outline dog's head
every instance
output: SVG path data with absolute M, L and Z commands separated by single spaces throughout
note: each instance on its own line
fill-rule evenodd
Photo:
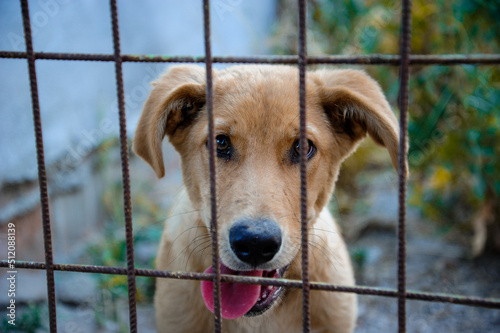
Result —
M 296 68 L 284 66 L 248 66 L 231 67 L 213 74 L 217 193 L 220 254 L 224 269 L 232 271 L 257 271 L 268 276 L 279 276 L 298 254 L 300 234 L 299 109 L 298 72 Z M 386 147 L 395 167 L 397 163 L 399 134 L 397 121 L 378 84 L 363 72 L 354 70 L 318 70 L 307 73 L 306 93 L 307 139 L 307 203 L 308 221 L 313 221 L 330 199 L 342 161 L 353 152 L 361 140 L 369 134 L 375 142 Z M 209 155 L 207 146 L 208 134 L 206 103 L 205 70 L 198 66 L 180 66 L 172 68 L 154 83 L 154 88 L 145 104 L 134 140 L 134 151 L 148 162 L 160 178 L 164 175 L 164 168 L 161 143 L 166 134 L 181 157 L 184 182 L 195 209 L 200 209 L 207 229 L 210 223 Z

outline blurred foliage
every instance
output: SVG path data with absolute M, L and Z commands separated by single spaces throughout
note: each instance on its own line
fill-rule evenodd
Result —
M 121 181 L 116 181 L 104 191 L 103 200 L 104 208 L 107 220 L 102 232 L 105 240 L 89 247 L 89 251 L 95 265 L 126 267 L 127 254 L 125 233 L 123 228 L 124 222 L 122 195 L 122 186 Z M 144 193 L 151 193 L 150 184 L 137 184 L 137 190 L 132 194 L 134 230 L 134 246 L 137 250 L 143 245 L 158 244 L 160 240 L 164 218 L 159 207 Z M 99 280 L 100 287 L 109 291 L 118 297 L 127 296 L 127 276 L 117 275 L 100 275 Z M 136 296 L 138 301 L 151 301 L 154 291 L 154 278 L 141 278 L 136 280 L 137 287 Z M 154 257 L 142 258 L 136 255 L 134 259 L 136 267 L 142 266 L 149 268 L 154 267 Z
M 428 91 L 420 91 L 423 100 L 428 102 L 427 108 L 432 110 L 428 116 L 415 116 L 410 127 L 412 142 L 409 158 L 419 180 L 415 182 L 413 195 L 410 202 L 422 207 L 425 214 L 434 220 L 449 222 L 468 222 L 483 203 L 500 195 L 500 114 L 498 108 L 500 104 L 500 86 L 498 78 L 500 72 L 494 68 L 479 68 L 471 66 L 455 69 L 448 80 L 441 80 L 435 76 L 430 78 L 432 83 L 419 82 Z M 441 88 L 441 97 L 433 92 Z M 446 71 L 444 76 L 452 73 Z M 423 103 L 419 107 L 426 107 Z M 436 102 L 431 106 L 432 101 Z
M 367 249 L 365 248 L 357 248 L 350 250 L 350 255 L 355 266 L 356 271 L 358 271 L 358 272 L 363 270 L 366 264 L 367 260 Z
M 9 318 L 4 316 L 0 325 L 0 331 L 5 332 L 14 332 L 33 333 L 41 330 L 42 328 L 41 315 L 40 317 L 41 308 L 40 310 L 41 305 L 35 304 L 28 304 L 27 308 L 23 309 L 18 309 L 17 317 L 15 321 L 15 325 L 8 324 Z
M 498 202 L 500 191 L 500 73 L 500 66 L 412 66 L 410 81 L 410 121 L 409 125 L 410 145 L 409 158 L 412 175 L 412 188 L 410 194 L 410 203 L 420 208 L 425 216 L 439 222 L 445 227 L 461 225 L 470 228 L 470 220 L 488 198 Z M 335 54 L 368 54 L 372 53 L 395 54 L 399 53 L 400 1 L 384 0 L 314 0 L 309 2 L 308 13 L 308 55 Z M 468 0 L 447 1 L 413 0 L 412 17 L 412 54 L 443 54 L 500 53 L 500 1 Z M 275 52 L 285 54 L 297 54 L 295 1 L 282 0 L 280 20 L 276 33 Z M 396 108 L 399 83 L 397 66 L 369 66 L 366 70 L 379 81 L 391 104 Z M 366 149 L 346 162 L 351 166 L 341 171 L 367 163 L 366 155 L 375 150 Z M 339 188 L 352 191 L 354 181 L 350 178 L 344 185 L 340 183 Z
M 98 150 L 98 156 L 96 166 L 103 178 L 103 193 L 102 197 L 104 224 L 99 239 L 88 247 L 87 252 L 93 265 L 120 267 L 127 267 L 126 237 L 124 227 L 125 221 L 123 203 L 123 189 L 121 175 L 117 170 L 119 163 L 119 147 L 113 145 L 108 149 Z M 145 181 L 131 178 L 131 188 L 132 216 L 134 232 L 134 259 L 136 267 L 154 268 L 154 261 L 156 246 L 160 241 L 163 225 L 165 218 L 164 213 L 157 203 L 151 199 L 151 195 L 154 191 L 153 184 Z M 128 300 L 127 275 L 119 275 L 101 274 L 97 276 L 99 289 L 107 291 L 106 298 L 102 299 L 103 305 L 115 304 L 117 300 Z M 151 303 L 154 293 L 155 278 L 139 277 L 136 280 L 136 298 L 138 302 L 146 302 Z M 101 324 L 109 320 L 116 322 L 120 321 L 118 308 L 114 309 L 107 308 L 106 313 L 96 313 L 96 317 Z M 120 331 L 127 331 L 127 325 L 123 324 Z M 147 255 L 142 254 L 145 250 Z

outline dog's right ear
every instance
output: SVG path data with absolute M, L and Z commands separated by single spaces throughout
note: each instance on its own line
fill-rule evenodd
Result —
M 164 136 L 168 135 L 170 139 L 179 134 L 195 120 L 205 103 L 205 71 L 201 66 L 177 66 L 170 69 L 152 84 L 153 89 L 145 103 L 136 131 L 133 142 L 133 151 L 147 162 L 153 169 L 159 178 L 163 177 L 165 173 L 161 146 Z

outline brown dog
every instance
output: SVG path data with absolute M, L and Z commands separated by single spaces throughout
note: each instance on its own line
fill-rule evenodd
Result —
M 300 227 L 299 122 L 298 71 L 294 67 L 245 65 L 214 72 L 214 116 L 215 120 L 219 242 L 222 273 L 292 279 L 301 279 L 300 244 Z M 360 70 L 318 70 L 307 72 L 306 95 L 308 153 L 307 158 L 307 205 L 309 229 L 310 279 L 340 285 L 354 285 L 354 279 L 350 259 L 338 227 L 325 207 L 330 200 L 342 161 L 352 153 L 367 133 L 378 143 L 386 147 L 395 166 L 398 154 L 398 130 L 397 121 L 378 84 Z M 161 146 L 165 134 L 180 155 L 185 189 L 181 191 L 166 223 L 157 259 L 157 269 L 164 270 L 199 272 L 211 272 L 209 169 L 208 163 L 205 70 L 198 66 L 178 66 L 170 69 L 156 81 L 142 113 L 134 140 L 134 151 L 148 162 L 160 178 L 165 174 Z M 300 332 L 302 328 L 301 308 L 302 290 L 238 284 L 223 284 L 221 298 L 224 332 Z M 158 278 L 155 299 L 158 332 L 209 332 L 213 330 L 213 283 Z M 311 325 L 314 332 L 353 332 L 356 318 L 356 298 L 354 294 L 322 291 L 311 291 Z

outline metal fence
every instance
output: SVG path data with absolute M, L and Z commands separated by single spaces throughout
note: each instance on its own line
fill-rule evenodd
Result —
M 35 133 L 45 252 L 45 262 L 16 262 L 15 268 L 46 270 L 50 332 L 57 332 L 56 305 L 54 271 L 67 271 L 121 275 L 128 275 L 128 289 L 130 332 L 137 332 L 136 293 L 136 276 L 201 280 L 210 280 L 214 282 L 214 332 L 221 332 L 220 282 L 232 282 L 301 288 L 303 293 L 303 332 L 310 332 L 309 307 L 309 290 L 322 290 L 398 298 L 398 332 L 406 332 L 406 300 L 419 300 L 495 308 L 500 308 L 500 300 L 435 293 L 414 292 L 406 290 L 406 240 L 405 235 L 406 213 L 406 189 L 405 168 L 408 113 L 408 98 L 409 66 L 414 65 L 500 64 L 500 54 L 450 55 L 410 55 L 411 27 L 411 0 L 402 0 L 400 55 L 323 56 L 319 57 L 307 56 L 306 33 L 306 0 L 299 0 L 299 52 L 298 56 L 220 57 L 213 57 L 211 53 L 209 0 L 203 0 L 205 57 L 127 55 L 121 54 L 118 16 L 116 0 L 110 0 L 114 54 L 34 53 L 28 0 L 20 0 L 22 11 L 26 52 L 0 51 L 0 58 L 26 58 L 28 64 Z M 299 70 L 300 116 L 300 148 L 305 151 L 305 84 L 306 68 L 308 64 L 327 64 L 394 65 L 400 68 L 399 108 L 400 113 L 399 197 L 398 248 L 398 289 L 365 287 L 361 286 L 349 287 L 309 281 L 306 222 L 307 210 L 306 158 L 307 152 L 301 151 L 300 169 L 301 181 L 302 280 L 271 279 L 224 275 L 220 274 L 217 237 L 217 202 L 215 182 L 215 151 L 214 144 L 212 63 L 249 63 L 298 65 Z M 205 63 L 207 84 L 207 107 L 209 122 L 211 210 L 211 227 L 213 262 L 213 274 L 136 269 L 134 263 L 134 252 L 127 135 L 122 68 L 123 62 L 192 63 Z M 115 63 L 116 82 L 120 131 L 120 138 L 127 259 L 127 268 L 87 265 L 64 265 L 54 263 L 53 258 L 51 228 L 48 193 L 37 80 L 36 59 L 55 60 L 105 61 Z M 8 261 L 2 260 L 0 267 L 9 267 Z

